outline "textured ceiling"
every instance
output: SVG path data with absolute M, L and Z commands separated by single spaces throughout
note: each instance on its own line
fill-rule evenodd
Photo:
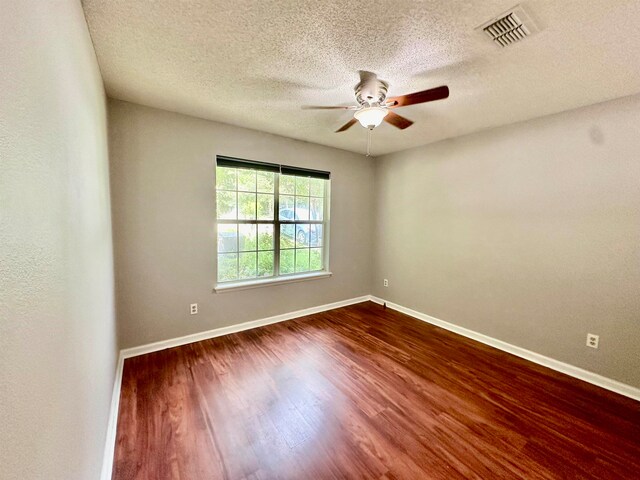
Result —
M 477 131 L 640 92 L 640 1 L 600 0 L 581 1 L 532 0 L 521 3 L 539 25 L 540 33 L 502 50 L 473 28 L 514 6 L 517 0 L 448 0 L 418 1 L 226 0 L 83 0 L 84 7 L 108 95 L 120 99 L 362 153 L 366 146 L 366 130 L 358 125 L 341 134 L 332 133 L 352 115 L 343 111 L 301 111 L 304 104 L 351 104 L 359 70 L 371 70 L 390 83 L 390 96 L 447 84 L 452 92 L 447 100 L 402 108 L 395 111 L 415 121 L 415 125 L 403 132 L 385 123 L 374 131 L 372 151 L 375 156 Z

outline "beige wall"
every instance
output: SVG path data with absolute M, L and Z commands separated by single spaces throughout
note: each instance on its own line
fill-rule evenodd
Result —
M 376 261 L 372 292 L 388 300 L 450 322 L 635 386 L 640 386 L 640 144 L 640 96 L 635 96 L 377 158 L 376 183 L 377 240 L 374 255 Z M 599 351 L 585 346 L 587 331 L 601 335 Z M 389 278 L 389 288 L 382 287 L 383 278 Z
M 117 308 L 122 346 L 129 347 L 212 329 L 368 294 L 370 282 L 373 182 L 374 165 L 372 160 L 356 154 L 263 133 L 118 101 L 109 100 L 109 118 L 116 271 Z M 214 201 L 214 170 L 216 154 L 328 170 L 332 175 L 330 258 L 331 278 L 224 293 L 211 293 L 215 278 Z M 199 303 L 198 315 L 189 315 L 189 303 Z
M 83 480 L 99 478 L 115 370 L 116 346 L 105 99 L 101 79 L 79 1 L 1 0 L 0 25 L 2 40 L 0 47 L 0 477 L 4 479 Z

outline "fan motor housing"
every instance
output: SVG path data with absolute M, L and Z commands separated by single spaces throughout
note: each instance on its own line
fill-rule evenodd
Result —
M 363 106 L 375 103 L 382 103 L 385 101 L 389 85 L 388 83 L 378 79 L 374 80 L 376 81 L 362 82 L 356 85 L 355 90 L 356 101 Z

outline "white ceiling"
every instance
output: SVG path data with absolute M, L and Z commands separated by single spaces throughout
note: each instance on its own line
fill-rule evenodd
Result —
M 366 145 L 366 130 L 358 125 L 341 134 L 332 133 L 351 117 L 348 111 L 304 111 L 299 108 L 306 104 L 351 104 L 359 70 L 372 70 L 389 83 L 392 96 L 447 84 L 451 90 L 449 99 L 403 108 L 395 111 L 415 121 L 412 127 L 402 132 L 385 123 L 374 131 L 372 153 L 376 155 L 397 151 L 503 124 L 507 124 L 640 92 L 640 1 L 604 0 L 529 0 L 521 3 L 540 27 L 540 33 L 502 50 L 474 28 L 515 5 L 518 0 L 346 1 L 302 0 L 84 0 L 83 4 L 108 95 L 115 98 L 362 153 Z

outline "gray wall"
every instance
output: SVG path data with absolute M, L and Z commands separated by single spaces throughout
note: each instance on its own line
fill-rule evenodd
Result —
M 640 166 L 640 96 L 635 96 L 377 158 L 376 177 L 376 222 L 375 271 L 372 288 L 373 294 L 424 313 L 632 385 L 640 386 Z M 585 346 L 587 331 L 601 335 L 599 351 Z M 389 279 L 389 287 L 383 288 L 383 278 Z
M 114 100 L 109 101 L 111 168 L 115 236 L 117 300 L 122 347 L 130 347 L 371 293 L 388 300 L 499 339 L 633 385 L 640 385 L 639 328 L 640 240 L 640 166 L 636 154 L 640 147 L 636 130 L 640 115 L 640 97 L 631 97 L 385 156 L 373 162 L 359 155 Z M 211 293 L 215 269 L 214 212 L 214 158 L 218 154 L 332 170 L 331 278 L 220 294 Z M 601 335 L 600 350 L 585 347 L 587 331 Z M 201 313 L 191 317 L 187 305 L 198 301 Z M 382 278 L 389 278 L 390 287 L 382 288 Z
M 369 294 L 372 251 L 371 243 L 374 161 L 360 155 L 272 135 L 118 101 L 109 100 L 109 120 L 116 270 L 116 291 L 121 347 L 135 346 Z M 214 170 L 216 154 L 328 170 L 332 172 L 331 197 L 330 268 L 333 277 L 297 283 L 224 293 L 211 293 L 215 278 L 214 201 Z M 198 302 L 198 315 L 189 315 L 189 304 Z
M 116 343 L 105 99 L 102 83 L 80 2 L 28 0 L 1 2 L 0 27 L 0 211 L 0 479 L 86 480 L 99 478 L 116 363 Z

